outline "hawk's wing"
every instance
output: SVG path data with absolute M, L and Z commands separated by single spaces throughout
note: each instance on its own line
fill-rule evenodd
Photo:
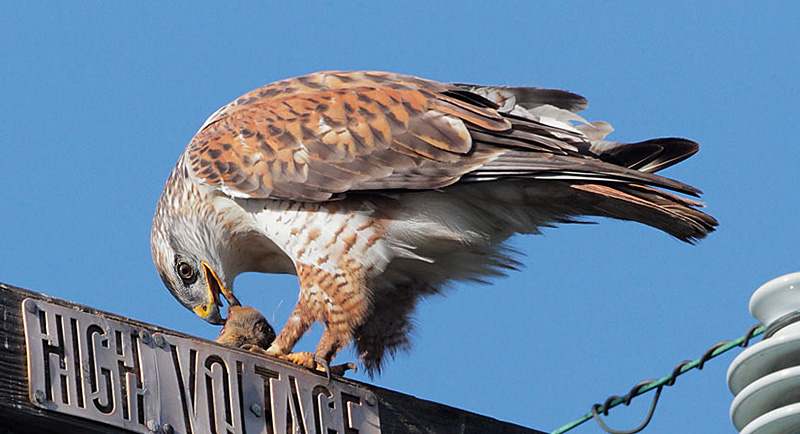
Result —
M 676 155 L 674 143 L 667 152 L 654 141 L 623 147 L 624 152 L 614 152 L 614 143 L 600 141 L 611 129 L 605 122 L 574 127 L 570 121 L 585 121 L 573 113 L 587 106 L 584 98 L 568 92 L 549 89 L 488 87 L 439 83 L 405 75 L 375 72 L 324 72 L 278 82 L 249 92 L 212 115 L 193 139 L 187 151 L 193 173 L 202 182 L 236 197 L 323 201 L 346 191 L 394 189 L 431 189 L 447 186 L 460 180 L 477 181 L 511 177 L 563 179 L 592 182 L 615 181 L 649 184 L 696 195 L 699 191 L 687 185 L 649 173 L 644 167 L 663 168 L 689 156 L 698 149 L 693 142 L 684 141 Z

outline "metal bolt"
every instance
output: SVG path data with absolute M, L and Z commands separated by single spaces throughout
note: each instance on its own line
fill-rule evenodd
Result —
M 377 403 L 376 397 L 372 394 L 366 394 L 365 399 L 366 404 L 369 406 L 375 406 Z
M 36 304 L 33 300 L 27 299 L 24 304 L 26 310 L 29 312 L 34 314 L 37 313 L 38 308 Z
M 162 430 L 163 434 L 174 434 L 174 428 L 169 423 L 165 423 L 162 427 Z
M 34 393 L 34 397 L 36 402 L 40 404 L 44 404 L 46 400 L 45 395 L 45 393 L 41 390 L 37 389 Z
M 153 340 L 156 346 L 161 347 L 159 348 L 164 348 L 166 344 L 166 341 L 162 334 L 154 334 L 153 336 Z
M 257 417 L 261 417 L 263 413 L 263 411 L 260 405 L 255 403 L 250 406 L 250 408 L 251 412 Z
M 143 330 L 139 332 L 139 335 L 141 340 L 144 344 L 149 345 L 151 341 L 151 335 L 147 330 Z
M 159 424 L 153 419 L 149 419 L 146 424 L 147 428 L 152 432 L 157 432 L 159 429 Z

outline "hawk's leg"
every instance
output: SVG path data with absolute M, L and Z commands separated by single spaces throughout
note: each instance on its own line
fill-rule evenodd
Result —
M 247 350 L 283 359 L 304 367 L 317 370 L 331 374 L 342 376 L 348 370 L 356 370 L 356 366 L 350 362 L 330 367 L 329 363 L 346 342 L 339 339 L 331 339 L 331 335 L 326 328 L 316 354 L 308 352 L 291 352 L 297 342 L 310 327 L 313 323 L 315 316 L 310 308 L 311 304 L 306 293 L 302 292 L 293 312 L 286 324 L 269 348 L 265 350 L 251 346 Z M 322 355 L 319 350 L 323 345 L 325 341 L 324 347 L 330 349 Z M 345 335 L 349 337 L 349 328 Z M 337 343 L 333 346 L 331 342 Z
M 281 358 L 301 365 L 330 373 L 334 369 L 329 365 L 338 352 L 352 340 L 354 329 L 363 322 L 369 303 L 366 296 L 366 287 L 355 274 L 344 271 L 332 273 L 316 267 L 298 264 L 297 269 L 300 282 L 300 296 L 294 311 L 286 324 L 268 350 L 267 355 Z M 325 324 L 325 330 L 314 354 L 306 353 L 290 353 L 294 346 L 316 319 Z M 345 370 L 355 368 L 353 364 L 338 365 Z
M 315 352 L 315 359 L 319 362 L 329 364 L 340 350 L 349 342 L 352 335 L 352 329 L 345 324 L 336 324 L 328 322 Z
M 313 322 L 307 319 L 313 316 L 304 313 L 307 306 L 304 296 L 299 302 L 289 320 L 265 354 L 287 360 L 299 365 L 327 373 L 330 380 L 330 374 L 342 375 L 349 369 L 355 370 L 356 366 L 350 362 L 339 365 L 331 366 L 331 362 L 338 352 L 351 340 L 353 329 L 347 320 L 347 315 L 334 305 L 330 306 L 327 315 L 326 326 L 315 353 L 303 352 L 290 353 L 292 348 Z
M 325 372 L 330 382 L 330 372 L 337 373 L 331 368 L 330 363 L 342 347 L 348 343 L 352 334 L 351 328 L 345 322 L 337 323 L 330 322 L 326 322 L 326 327 L 314 355 L 314 359 L 317 364 L 317 369 Z M 347 371 L 347 366 L 351 366 L 355 371 L 355 366 L 351 363 L 347 363 L 339 366 L 344 366 Z
M 287 322 L 274 341 L 266 351 L 266 355 L 283 358 L 290 353 L 298 341 L 314 322 L 314 316 L 309 308 L 308 298 L 302 292 L 293 312 Z
M 319 370 L 321 366 L 329 373 L 333 371 L 330 364 L 340 350 L 353 340 L 355 326 L 364 322 L 367 301 L 363 290 L 364 286 L 347 279 L 346 275 L 341 273 L 332 276 L 333 280 L 340 284 L 325 292 L 326 309 L 324 315 L 325 330 L 315 351 L 314 358 L 318 365 Z M 351 367 L 355 370 L 355 365 L 350 363 L 337 366 Z

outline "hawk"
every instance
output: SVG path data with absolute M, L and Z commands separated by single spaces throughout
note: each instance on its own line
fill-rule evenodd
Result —
M 481 281 L 519 265 L 504 243 L 513 235 L 537 233 L 544 227 L 581 221 L 581 216 L 597 216 L 641 222 L 690 243 L 712 232 L 718 221 L 698 209 L 704 204 L 688 197 L 701 194 L 697 188 L 654 173 L 694 155 L 699 145 L 683 138 L 658 138 L 630 144 L 604 140 L 613 128 L 605 122 L 588 122 L 575 113 L 588 106 L 584 97 L 558 89 L 448 84 L 400 74 L 364 71 L 360 72 L 321 72 L 273 83 L 247 93 L 213 113 L 188 144 L 167 181 L 154 216 L 151 239 L 153 260 L 165 285 L 179 302 L 213 325 L 223 323 L 219 310 L 224 296 L 232 306 L 240 304 L 233 294 L 234 277 L 245 271 L 297 274 L 300 294 L 295 309 L 266 353 L 302 364 L 327 367 L 340 349 L 352 343 L 368 373 L 378 372 L 386 356 L 409 347 L 411 317 L 420 298 L 441 292 L 448 281 Z M 326 327 L 314 353 L 292 353 L 293 346 L 315 321 Z

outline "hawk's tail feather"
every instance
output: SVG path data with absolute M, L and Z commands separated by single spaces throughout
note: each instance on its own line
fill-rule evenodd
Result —
M 589 184 L 572 184 L 572 188 L 589 194 L 587 214 L 639 222 L 663 231 L 680 240 L 691 243 L 705 237 L 708 233 L 713 232 L 718 224 L 717 220 L 696 208 L 704 206 L 701 202 L 671 194 L 664 191 L 642 185 L 631 184 L 617 185 Z
M 558 148 L 562 143 L 539 132 L 517 129 L 510 133 L 500 133 L 488 131 L 472 131 L 473 140 L 477 143 L 474 156 L 485 160 L 481 165 L 463 175 L 460 182 L 483 182 L 506 178 L 565 180 L 593 180 L 597 182 L 634 183 L 651 185 L 698 197 L 702 192 L 694 186 L 653 173 L 689 158 L 699 150 L 698 144 L 690 140 L 678 138 L 658 138 L 635 143 L 620 143 L 601 140 L 586 142 L 581 150 L 576 146 L 573 151 L 564 147 Z

